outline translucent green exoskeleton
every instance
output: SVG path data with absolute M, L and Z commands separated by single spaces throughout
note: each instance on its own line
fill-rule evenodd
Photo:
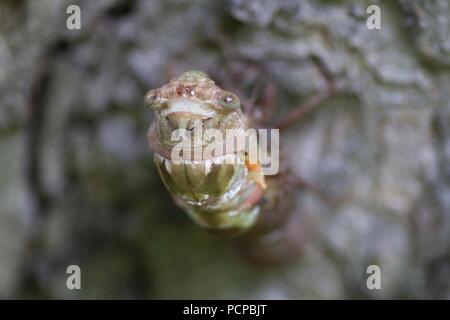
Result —
M 219 88 L 205 73 L 198 71 L 189 71 L 160 88 L 151 90 L 145 95 L 145 102 L 155 111 L 155 119 L 148 132 L 149 145 L 154 151 L 154 158 L 159 174 L 177 205 L 184 209 L 197 224 L 227 236 L 246 257 L 258 262 L 276 262 L 293 256 L 301 246 L 303 234 L 296 215 L 292 215 L 292 198 L 291 175 L 282 172 L 276 176 L 264 177 L 259 166 L 247 164 L 245 150 L 236 150 L 232 153 L 204 158 L 200 161 L 193 160 L 173 161 L 172 152 L 179 141 L 173 139 L 174 130 L 183 129 L 187 132 L 192 152 L 200 151 L 217 142 L 213 139 L 209 141 L 192 139 L 198 130 L 215 129 L 224 134 L 231 132 L 235 135 L 241 135 L 247 128 L 248 120 L 242 110 L 237 95 Z M 232 158 L 242 161 L 222 161 Z

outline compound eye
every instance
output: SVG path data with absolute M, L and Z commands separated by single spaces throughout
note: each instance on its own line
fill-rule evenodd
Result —
M 150 90 L 145 96 L 144 101 L 148 106 L 153 106 L 157 100 L 158 96 L 156 92 L 154 90 Z
M 234 94 L 230 92 L 223 92 L 219 97 L 219 104 L 224 107 L 230 109 L 234 109 L 232 110 L 239 108 L 240 104 L 240 102 L 237 96 Z

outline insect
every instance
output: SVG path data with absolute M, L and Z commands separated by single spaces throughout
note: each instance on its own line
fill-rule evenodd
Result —
M 259 163 L 253 164 L 246 161 L 246 154 L 242 149 L 221 156 L 241 159 L 243 161 L 224 162 L 212 157 L 196 161 L 191 160 L 173 161 L 172 152 L 178 141 L 173 141 L 174 130 L 185 129 L 190 140 L 200 126 L 204 129 L 212 128 L 224 134 L 227 130 L 238 134 L 253 124 L 251 119 L 244 113 L 239 99 L 236 94 L 222 89 L 206 74 L 200 71 L 188 71 L 161 87 L 147 92 L 144 101 L 155 111 L 155 119 L 148 132 L 149 147 L 154 151 L 154 159 L 158 172 L 177 205 L 186 211 L 196 223 L 230 240 L 243 256 L 256 263 L 265 264 L 281 262 L 296 256 L 301 252 L 305 239 L 306 231 L 292 201 L 299 179 L 285 168 L 274 176 L 264 176 Z M 206 148 L 204 140 L 201 144 L 194 142 L 190 150 Z

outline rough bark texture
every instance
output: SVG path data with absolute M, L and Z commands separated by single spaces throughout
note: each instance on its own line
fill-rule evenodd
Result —
M 355 1 L 234 0 L 230 1 L 88 1 L 3 1 L 0 5 L 0 205 L 0 297 L 111 298 L 450 298 L 450 5 L 447 0 Z M 286 267 L 263 269 L 247 264 L 224 242 L 193 224 L 173 203 L 157 175 L 146 140 L 146 132 L 153 115 L 142 105 L 145 92 L 166 82 L 170 76 L 189 69 L 202 69 L 226 87 L 225 76 L 237 69 L 246 72 L 247 83 L 234 82 L 246 95 L 258 80 L 270 81 L 276 88 L 277 118 L 325 87 L 317 65 L 334 79 L 338 92 L 281 136 L 293 170 L 333 195 L 351 194 L 349 201 L 335 210 L 307 191 L 299 190 L 296 200 L 311 233 L 302 258 Z M 66 5 L 79 3 L 82 16 L 82 30 L 66 30 Z M 76 264 L 82 268 L 82 290 L 69 291 L 66 287 L 66 266 Z M 373 263 L 382 267 L 382 290 L 366 289 L 366 268 Z M 366 26 L 366 7 L 375 2 L 381 7 L 382 30 L 369 30 Z

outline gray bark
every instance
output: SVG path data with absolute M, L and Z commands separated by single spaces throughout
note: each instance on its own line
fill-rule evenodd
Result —
M 111 298 L 450 298 L 450 5 L 447 0 L 381 1 L 243 1 L 113 1 L 21 1 L 4 1 L 0 5 L 0 203 L 0 297 Z M 306 190 L 299 190 L 297 200 L 311 234 L 302 257 L 292 265 L 266 270 L 245 263 L 224 242 L 195 225 L 174 204 L 157 175 L 145 137 L 153 114 L 142 105 L 145 92 L 166 82 L 170 76 L 193 68 L 205 71 L 226 88 L 227 77 L 237 70 L 245 72 L 246 82 L 233 82 L 246 96 L 261 79 L 276 86 L 276 118 L 285 114 L 325 87 L 317 65 L 334 79 L 338 92 L 281 136 L 292 170 L 334 196 L 351 195 L 348 201 L 334 209 Z M 82 269 L 82 290 L 66 290 L 66 266 L 77 263 Z M 75 2 L 81 7 L 82 30 L 66 30 L 66 7 Z M 375 3 L 381 7 L 382 30 L 369 30 L 366 26 L 366 6 Z M 366 268 L 372 264 L 381 266 L 382 290 L 368 290 Z

